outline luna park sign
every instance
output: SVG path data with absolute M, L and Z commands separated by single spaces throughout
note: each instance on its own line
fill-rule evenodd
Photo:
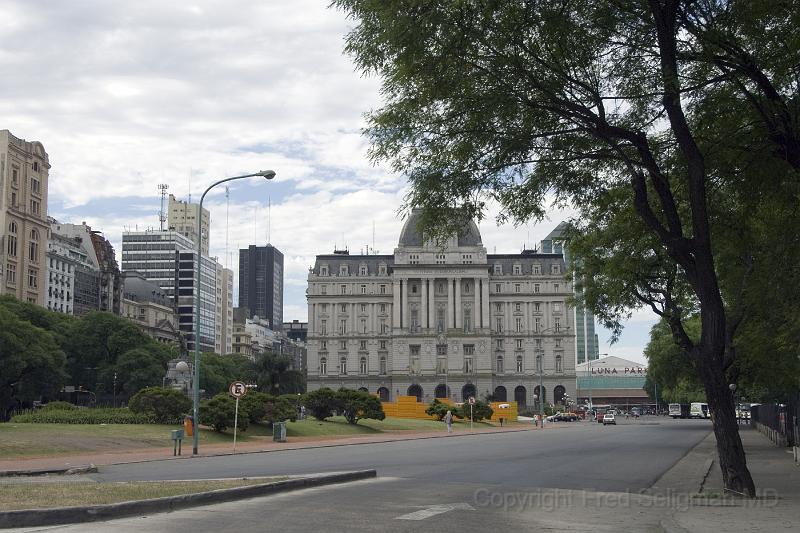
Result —
M 601 375 L 618 375 L 633 376 L 646 375 L 647 368 L 641 367 L 625 367 L 620 369 L 616 368 L 592 368 L 591 371 L 592 374 Z

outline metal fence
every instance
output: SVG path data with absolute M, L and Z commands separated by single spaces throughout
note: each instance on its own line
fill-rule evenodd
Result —
M 751 407 L 751 424 L 778 445 L 800 447 L 800 429 L 797 425 L 800 421 L 800 394 L 796 394 L 785 403 L 760 404 Z

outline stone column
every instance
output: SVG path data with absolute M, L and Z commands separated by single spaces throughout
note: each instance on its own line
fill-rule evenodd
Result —
M 408 328 L 410 324 L 409 317 L 408 292 L 408 279 L 402 279 L 401 282 L 401 299 L 400 322 L 401 320 L 400 328 Z
M 454 308 L 455 314 L 455 326 L 458 330 L 463 328 L 463 313 L 461 293 L 461 285 L 462 281 L 461 278 L 456 278 L 455 283 L 455 304 Z
M 428 280 L 425 278 L 421 278 L 421 307 L 419 317 L 422 330 L 429 328 L 428 321 Z
M 400 310 L 401 306 L 400 289 L 400 279 L 395 279 L 393 283 L 393 294 L 392 313 L 393 317 L 392 328 L 400 328 Z
M 432 278 L 428 280 L 430 287 L 430 295 L 429 293 L 430 304 L 428 307 L 428 322 L 429 328 L 436 328 L 436 319 L 435 315 L 436 309 L 435 301 L 436 287 L 436 278 Z
M 482 316 L 483 322 L 482 327 L 487 328 L 491 328 L 490 319 L 489 289 L 489 280 L 484 278 L 482 281 L 481 293 L 482 291 L 481 302 Z
M 453 278 L 447 278 L 447 322 L 445 326 L 445 330 L 453 327 L 454 321 L 454 315 L 453 292 Z

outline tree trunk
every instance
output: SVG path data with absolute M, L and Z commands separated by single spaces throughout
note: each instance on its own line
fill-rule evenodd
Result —
M 725 489 L 737 492 L 749 497 L 755 497 L 755 486 L 748 468 L 736 418 L 733 394 L 724 378 L 725 373 L 720 364 L 718 369 L 715 363 L 722 360 L 721 353 L 715 357 L 710 354 L 701 354 L 698 366 L 705 387 L 706 395 L 712 417 L 713 430 L 716 438 L 718 457 Z

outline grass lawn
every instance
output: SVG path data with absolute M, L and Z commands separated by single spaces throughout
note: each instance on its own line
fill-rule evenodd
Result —
M 282 477 L 256 478 L 217 480 L 186 481 L 134 482 L 110 483 L 73 482 L 0 483 L 0 511 L 23 509 L 38 509 L 73 506 L 106 504 L 196 493 L 220 489 L 275 482 L 288 478 Z
M 405 431 L 419 431 L 442 432 L 446 431 L 446 425 L 442 422 L 431 420 L 395 418 L 387 418 L 382 421 L 370 419 L 360 420 L 357 425 L 348 424 L 343 417 L 332 417 L 323 422 L 310 418 L 293 422 L 287 422 L 287 437 L 304 437 L 311 436 L 375 434 L 386 432 Z M 469 430 L 469 421 L 457 421 L 453 423 L 454 431 Z M 473 427 L 478 428 L 492 427 L 497 424 L 482 422 L 476 422 Z

